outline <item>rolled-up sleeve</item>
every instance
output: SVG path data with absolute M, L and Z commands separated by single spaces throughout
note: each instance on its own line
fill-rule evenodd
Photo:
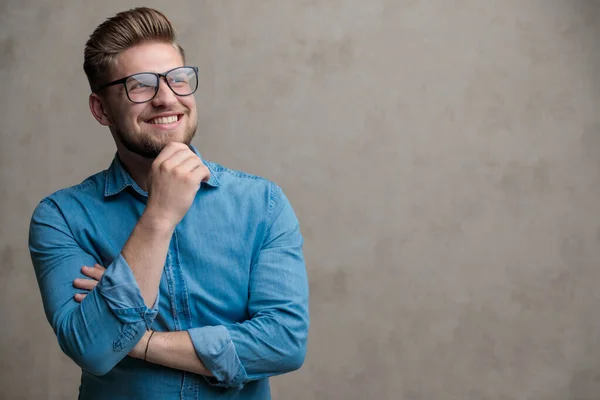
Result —
M 123 257 L 119 254 L 108 267 L 94 290 L 90 291 L 81 303 L 76 302 L 72 296 L 82 291 L 73 287 L 73 281 L 77 278 L 87 278 L 80 272 L 83 265 L 92 266 L 98 261 L 80 247 L 74 238 L 58 206 L 48 199 L 44 199 L 37 207 L 32 216 L 29 234 L 29 248 L 44 306 L 45 313 L 56 335 L 61 349 L 82 368 L 95 375 L 102 375 L 108 372 L 133 349 L 158 313 L 157 307 L 158 297 L 152 309 L 146 307 L 142 295 L 131 270 Z
M 126 260 L 120 253 L 109 267 L 98 284 L 96 288 L 102 296 L 111 310 L 120 321 L 125 324 L 143 322 L 148 330 L 158 312 L 158 303 L 159 293 L 157 293 L 157 297 L 152 309 L 149 309 L 145 304 L 140 289 Z
M 305 358 L 309 324 L 309 297 L 308 282 L 302 248 L 303 240 L 297 219 L 290 204 L 280 188 L 274 185 L 270 198 L 272 208 L 269 214 L 267 229 L 259 254 L 250 271 L 248 310 L 251 318 L 243 323 L 194 328 L 188 331 L 198 356 L 214 376 L 205 378 L 210 384 L 218 386 L 240 388 L 247 382 L 289 372 L 300 368 Z

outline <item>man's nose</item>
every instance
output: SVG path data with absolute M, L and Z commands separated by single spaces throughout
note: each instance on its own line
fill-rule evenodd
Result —
M 156 96 L 152 100 L 152 104 L 156 106 L 166 106 L 174 104 L 177 102 L 177 97 L 173 91 L 170 88 L 162 76 L 159 80 L 159 84 L 158 89 Z

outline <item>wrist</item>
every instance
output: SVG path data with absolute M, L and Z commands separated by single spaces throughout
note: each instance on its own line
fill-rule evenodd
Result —
M 148 207 L 143 213 L 138 223 L 142 229 L 152 234 L 157 235 L 165 235 L 170 238 L 175 228 L 175 224 L 174 224 L 167 218 L 161 216 Z
M 149 346 L 149 341 L 151 336 L 154 331 L 148 330 L 150 331 L 146 331 L 140 340 L 132 350 L 130 351 L 129 356 L 139 359 L 144 360 L 146 355 L 147 350 L 146 350 Z
M 146 361 L 148 360 L 148 352 L 150 344 L 150 342 L 154 333 L 154 331 L 149 331 L 150 333 L 148 336 L 143 356 L 143 360 Z

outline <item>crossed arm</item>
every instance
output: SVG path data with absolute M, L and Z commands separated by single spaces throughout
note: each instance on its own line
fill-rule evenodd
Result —
M 185 370 L 205 375 L 208 383 L 219 386 L 240 388 L 250 381 L 288 372 L 299 368 L 304 360 L 308 330 L 308 285 L 301 248 L 302 242 L 296 218 L 282 192 L 278 191 L 272 195 L 275 208 L 256 260 L 251 268 L 248 305 L 249 319 L 241 323 L 215 326 L 202 326 L 179 332 L 154 332 L 148 350 L 147 361 L 176 369 Z M 83 274 L 82 265 L 92 266 L 98 261 L 83 249 L 81 242 L 85 237 L 75 238 L 58 203 L 47 200 L 39 204 L 34 214 L 30 228 L 30 250 L 47 317 L 55 332 L 61 349 L 82 368 L 95 375 L 105 375 L 127 355 L 141 358 L 149 337 L 149 328 L 158 312 L 158 281 L 153 295 L 144 289 L 129 262 L 133 253 L 127 253 L 127 244 L 119 255 L 103 270 L 95 284 L 85 296 L 77 296 L 77 288 L 93 273 L 89 270 Z M 143 262 L 138 264 L 142 268 L 149 265 Z
M 141 339 L 129 353 L 129 356 L 168 367 L 207 376 L 213 376 L 211 372 L 207 369 L 197 355 L 189 334 L 185 331 L 169 332 L 154 332 L 148 329 Z M 91 279 L 76 278 L 73 283 L 73 287 L 86 291 L 83 293 L 77 293 L 73 296 L 76 302 L 81 303 L 86 296 L 88 292 L 92 291 L 98 284 L 107 269 L 96 263 L 93 267 L 83 266 L 81 272 Z

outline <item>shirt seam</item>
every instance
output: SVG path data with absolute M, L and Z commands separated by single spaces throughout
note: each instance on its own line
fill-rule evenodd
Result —
M 77 241 L 69 224 L 64 214 L 54 199 L 48 197 L 44 199 L 41 201 L 48 205 L 52 208 L 57 212 L 58 212 L 62 219 L 66 227 L 68 228 L 70 237 L 81 247 L 81 246 Z
M 210 164 L 210 168 L 217 172 L 222 172 L 227 173 L 235 177 L 243 179 L 256 180 L 265 181 L 271 183 L 269 179 L 260 176 L 247 173 L 241 171 L 233 170 L 229 168 L 223 166 L 209 161 L 205 161 L 206 165 Z

